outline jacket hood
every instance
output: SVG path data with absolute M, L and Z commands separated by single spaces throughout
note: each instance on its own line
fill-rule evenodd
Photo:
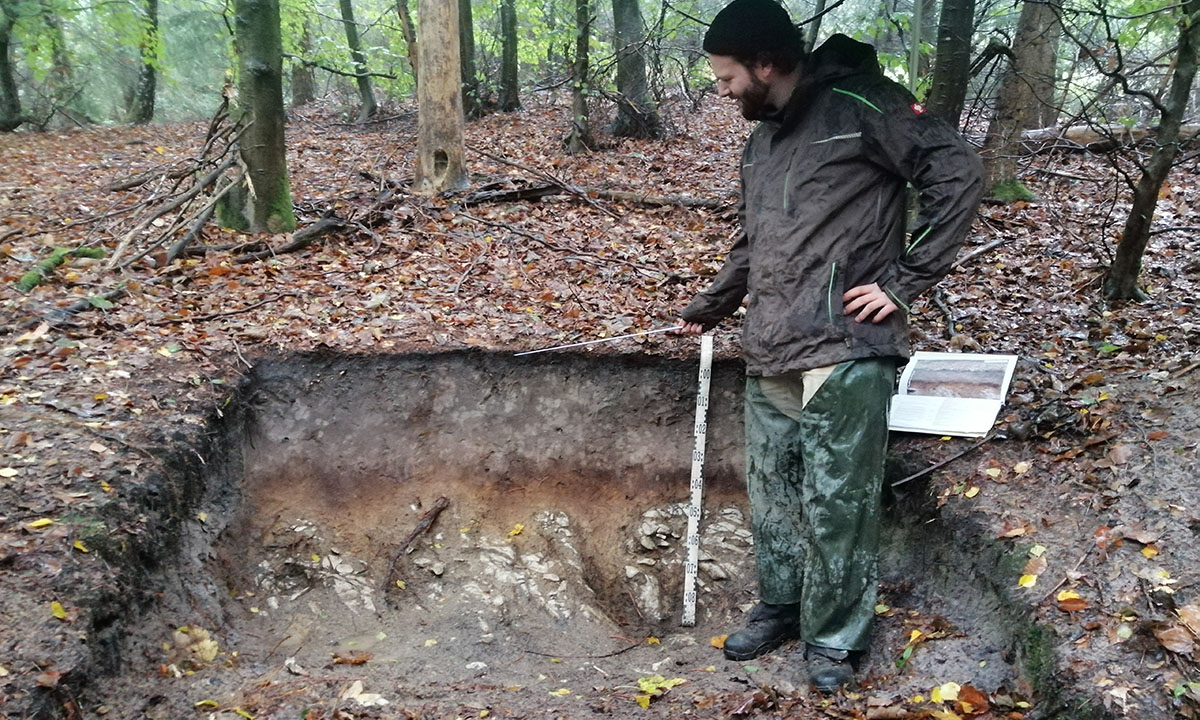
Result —
M 835 34 L 814 51 L 807 64 L 807 71 L 816 82 L 823 82 L 848 75 L 866 73 L 876 74 L 881 72 L 874 46 L 854 40 L 844 34 Z

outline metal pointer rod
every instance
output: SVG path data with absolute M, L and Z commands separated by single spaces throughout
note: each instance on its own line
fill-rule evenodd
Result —
M 679 330 L 685 326 L 681 325 L 621 335 L 612 337 L 574 343 L 518 353 L 514 356 L 520 356 L 589 345 L 614 341 L 629 338 Z

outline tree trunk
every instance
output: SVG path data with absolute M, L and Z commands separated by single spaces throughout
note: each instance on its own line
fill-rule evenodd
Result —
M 475 65 L 475 47 L 473 18 L 471 10 L 471 0 L 458 0 L 459 8 L 459 44 L 462 100 L 464 116 L 468 119 L 474 119 L 483 116 L 483 106 L 480 90 L 480 84 Z
M 401 25 L 401 32 L 407 46 L 408 61 L 413 75 L 414 85 L 419 88 L 419 49 L 418 40 L 409 5 L 407 0 L 396 0 L 396 7 Z
M 445 0 L 420 0 L 418 10 L 421 23 L 421 33 L 419 66 L 422 70 L 419 88 L 418 142 L 414 184 L 415 192 L 429 195 L 464 188 L 468 185 L 465 169 L 463 139 L 464 120 L 460 84 L 461 77 L 459 49 L 458 3 Z
M 145 0 L 144 11 L 145 26 L 139 49 L 141 59 L 134 101 L 132 105 L 130 121 L 135 124 L 149 124 L 153 119 L 156 101 L 157 69 L 160 55 L 159 18 L 159 0 Z
M 572 66 L 572 115 L 571 126 L 564 140 L 566 151 L 571 154 L 587 152 L 592 144 L 587 100 L 589 61 L 589 43 L 591 22 L 589 0 L 576 0 L 576 40 L 575 57 Z
M 60 19 L 49 5 L 43 5 L 42 12 L 43 23 L 46 27 L 50 47 L 51 67 L 49 74 L 49 85 L 56 105 L 66 105 L 75 94 L 73 79 L 73 67 L 66 46 L 66 39 Z
M 231 199 L 221 209 L 222 225 L 251 232 L 289 233 L 295 226 L 286 162 L 284 127 L 285 119 L 282 88 L 282 51 L 279 0 L 235 0 L 235 47 L 239 63 L 239 115 L 250 125 L 240 138 L 240 153 L 246 168 L 246 186 L 226 197 Z
M 367 69 L 366 57 L 363 52 L 356 23 L 354 19 L 352 0 L 339 0 L 341 16 L 356 75 L 356 80 L 360 96 L 360 111 L 358 117 L 358 122 L 362 122 L 377 114 L 378 108 Z
M 924 39 L 924 31 L 926 23 L 924 13 L 927 9 L 925 0 L 914 0 L 912 14 L 910 18 L 910 37 L 908 90 L 915 96 L 918 92 L 918 86 L 921 69 L 921 46 Z
M 1181 122 L 1187 108 L 1200 57 L 1200 0 L 1186 0 L 1182 8 L 1182 19 L 1175 67 L 1168 96 L 1160 109 L 1161 121 L 1154 151 L 1134 191 L 1132 206 L 1119 241 L 1113 263 L 1105 277 L 1104 296 L 1110 300 L 1144 299 L 1145 295 L 1138 286 L 1138 279 L 1160 190 L 1169 173 L 1179 149 L 1178 141 Z
M 812 19 L 805 34 L 805 51 L 810 53 L 816 48 L 819 38 L 820 30 L 827 3 L 826 0 L 816 0 L 815 6 Z
M 11 50 L 12 31 L 16 18 L 9 12 L 9 3 L 3 1 L 0 5 L 0 132 L 12 132 L 26 120 L 23 116 L 14 71 Z
M 1060 14 L 1061 0 L 1055 0 L 1040 5 L 1042 11 L 1040 15 L 1045 25 L 1045 30 L 1034 37 L 1029 49 L 1028 76 L 1033 101 L 1023 129 L 1035 129 L 1054 126 L 1057 122 L 1060 111 L 1057 96 L 1058 77 L 1057 66 L 1057 54 L 1062 31 Z
M 501 0 L 500 14 L 502 42 L 499 105 L 501 112 L 511 112 L 520 108 L 519 87 L 518 40 L 515 0 Z
M 944 0 L 937 32 L 937 42 L 932 82 L 927 104 L 928 110 L 956 127 L 960 124 L 969 82 L 970 57 L 974 24 L 975 0 Z
M 1051 3 L 1059 1 L 1027 0 L 1023 3 L 1012 50 L 1013 59 L 1001 82 L 995 114 L 989 126 L 983 149 L 980 154 L 985 163 L 986 185 L 990 190 L 997 185 L 1017 181 L 1017 157 L 1020 151 L 1020 133 L 1027 126 L 1035 101 L 1032 81 L 1038 56 L 1038 46 L 1046 41 L 1048 33 L 1057 32 L 1058 22 L 1056 10 Z
M 617 113 L 612 132 L 617 136 L 650 139 L 661 136 L 661 122 L 656 109 L 649 95 L 644 51 L 645 29 L 639 0 L 612 0 L 614 19 L 614 46 L 616 50 L 616 82 L 619 95 Z
M 316 88 L 315 77 L 312 67 L 300 60 L 294 58 L 291 68 L 291 94 L 293 107 L 300 107 L 313 101 L 316 96 Z M 302 58 L 311 58 L 313 49 L 311 22 L 306 18 L 303 22 L 298 47 Z
M 937 36 L 939 21 L 938 0 L 920 0 L 921 8 L 920 14 L 921 22 L 920 38 L 921 42 L 932 46 L 931 52 L 920 52 L 919 59 L 918 78 L 927 78 L 931 75 L 933 60 L 933 52 L 936 52 Z

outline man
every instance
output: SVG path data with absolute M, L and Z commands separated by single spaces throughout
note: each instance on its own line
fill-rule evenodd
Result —
M 898 359 L 909 356 L 906 311 L 915 297 L 944 277 L 972 221 L 982 192 L 981 164 L 973 151 L 950 125 L 927 114 L 908 92 L 882 75 L 873 48 L 837 34 L 807 57 L 799 30 L 775 0 L 735 0 L 717 14 L 703 40 L 720 96 L 734 98 L 746 118 L 760 121 L 744 147 L 741 169 L 741 233 L 714 282 L 681 312 L 686 332 L 701 333 L 736 311 L 749 295 L 742 340 L 747 373 L 745 405 L 747 483 L 755 541 L 760 599 L 745 628 L 727 637 L 723 650 L 730 659 L 748 661 L 797 636 L 805 640 L 811 685 L 830 692 L 854 680 L 853 663 L 867 646 L 876 593 L 879 510 L 887 437 L 887 411 Z M 920 211 L 912 237 L 906 238 L 906 184 L 919 191 Z

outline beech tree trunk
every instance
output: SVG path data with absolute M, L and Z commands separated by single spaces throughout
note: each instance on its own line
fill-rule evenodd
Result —
M 1040 22 L 1046 23 L 1044 31 L 1034 36 L 1027 52 L 1029 56 L 1027 66 L 1028 80 L 1033 100 L 1023 129 L 1037 129 L 1056 125 L 1059 116 L 1058 93 L 1057 53 L 1062 33 L 1060 13 L 1061 0 L 1041 4 Z
M 144 8 L 145 26 L 139 49 L 141 60 L 134 100 L 131 109 L 130 121 L 135 124 L 147 124 L 153 120 L 156 102 L 157 66 L 159 59 L 160 40 L 159 33 L 159 0 L 145 0 Z
M 459 40 L 458 3 L 445 0 L 419 0 L 418 10 L 421 21 L 419 103 L 418 142 L 414 182 L 415 192 L 429 195 L 446 191 L 463 189 L 468 185 L 465 169 L 463 140 L 464 120 L 462 104 Z
M 511 112 L 520 108 L 519 87 L 518 40 L 515 0 L 501 0 L 500 13 L 502 44 L 499 103 L 500 111 Z
M 1060 0 L 1027 0 L 1023 3 L 1012 50 L 1013 59 L 1002 79 L 995 113 L 990 124 L 981 155 L 985 165 L 986 185 L 989 189 L 999 184 L 1015 181 L 1017 173 L 1017 160 L 1020 150 L 1021 131 L 1026 128 L 1036 100 L 1033 90 L 1032 78 L 1036 75 L 1041 43 L 1045 43 L 1049 34 L 1057 32 L 1058 18 L 1054 4 Z
M 419 49 L 418 40 L 409 5 L 408 0 L 396 0 L 396 7 L 401 25 L 401 33 L 405 40 L 407 47 L 408 61 L 413 75 L 414 85 L 419 86 Z
M 592 141 L 587 100 L 589 61 L 589 45 L 591 20 L 589 0 L 576 0 L 576 39 L 575 56 L 572 66 L 572 118 L 570 127 L 564 141 L 566 151 L 572 155 L 589 151 Z
M 975 0 L 944 0 L 937 31 L 936 49 L 931 87 L 927 102 L 927 109 L 956 127 L 960 124 L 970 77 L 971 50 L 974 28 Z
M 339 0 L 339 4 L 341 16 L 356 75 L 356 81 L 360 96 L 360 111 L 358 117 L 358 122 L 363 122 L 376 114 L 378 109 L 367 67 L 366 57 L 363 52 L 356 23 L 354 19 L 352 0 Z
M 459 49 L 460 55 L 462 100 L 464 116 L 470 120 L 482 116 L 484 107 L 481 96 L 479 79 L 476 71 L 474 30 L 471 6 L 471 0 L 458 0 L 459 8 Z
M 649 93 L 644 52 L 645 28 L 639 0 L 612 0 L 614 19 L 614 46 L 616 50 L 616 82 L 619 95 L 616 119 L 613 126 L 613 132 L 616 136 L 650 139 L 661 136 L 661 122 Z
M 316 86 L 314 73 L 312 67 L 299 60 L 294 60 L 291 66 L 291 87 L 292 105 L 297 108 L 313 101 L 316 95 Z M 311 24 L 307 18 L 303 22 L 298 44 L 301 57 L 309 59 L 312 55 L 313 45 Z
M 284 128 L 285 120 L 282 87 L 282 51 L 279 0 L 234 0 L 235 46 L 239 63 L 238 111 L 243 121 L 251 123 L 239 141 L 241 156 L 247 171 L 244 186 L 226 196 L 228 200 L 221 208 L 220 217 L 223 225 L 255 233 L 264 232 L 276 233 L 293 231 L 296 225 L 291 198 L 286 161 Z
M 1169 173 L 1179 149 L 1180 126 L 1188 105 L 1200 55 L 1200 0 L 1186 0 L 1182 7 L 1179 41 L 1175 66 L 1168 95 L 1159 109 L 1161 121 L 1153 153 L 1134 190 L 1132 207 L 1126 220 L 1113 262 L 1105 278 L 1104 295 L 1109 300 L 1144 300 L 1145 295 L 1138 285 L 1143 256 L 1148 243 L 1153 218 L 1160 190 Z
M 11 132 L 25 122 L 22 112 L 14 71 L 11 50 L 12 31 L 16 20 L 15 16 L 10 14 L 9 3 L 0 1 L 0 132 Z

